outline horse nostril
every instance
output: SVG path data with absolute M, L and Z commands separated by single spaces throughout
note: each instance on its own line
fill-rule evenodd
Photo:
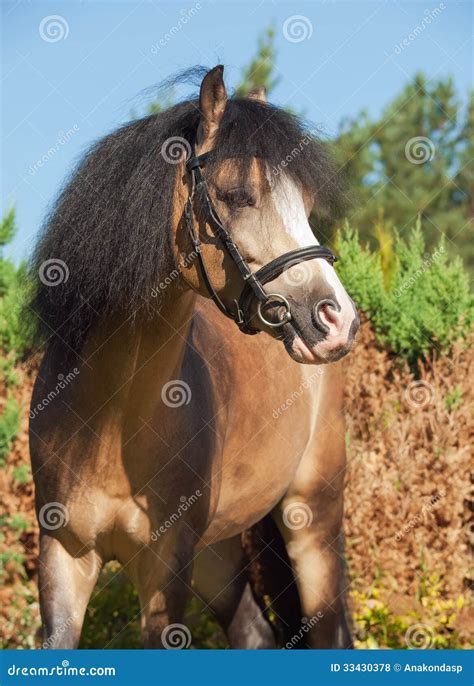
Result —
M 325 299 L 318 302 L 313 309 L 313 322 L 316 328 L 329 335 L 331 325 L 333 324 L 337 326 L 339 319 L 338 315 L 340 308 L 333 299 Z

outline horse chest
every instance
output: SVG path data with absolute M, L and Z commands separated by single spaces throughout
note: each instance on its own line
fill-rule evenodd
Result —
M 275 394 L 276 404 L 249 403 L 248 414 L 239 413 L 239 421 L 232 426 L 223 447 L 222 458 L 216 462 L 213 472 L 214 489 L 218 491 L 215 513 L 204 538 L 225 538 L 240 532 L 260 519 L 276 505 L 286 492 L 304 455 L 311 446 L 315 416 L 316 398 L 309 391 L 304 399 L 301 395 L 292 403 L 288 394 Z

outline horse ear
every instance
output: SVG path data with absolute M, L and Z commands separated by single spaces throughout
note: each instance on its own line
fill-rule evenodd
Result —
M 264 86 L 258 86 L 254 88 L 249 92 L 248 97 L 250 99 L 259 101 L 263 103 L 267 103 L 267 99 L 266 90 Z
M 203 139 L 213 138 L 220 124 L 225 108 L 227 101 L 227 94 L 223 79 L 223 73 L 224 69 L 223 65 L 218 65 L 208 72 L 201 83 L 199 102 L 201 117 L 200 127 Z

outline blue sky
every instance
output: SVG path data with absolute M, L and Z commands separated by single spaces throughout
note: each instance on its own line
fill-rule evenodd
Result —
M 144 96 L 143 91 L 174 72 L 194 64 L 226 65 L 226 81 L 230 88 L 238 82 L 242 67 L 254 55 L 259 34 L 271 23 L 276 28 L 277 72 L 281 79 L 270 99 L 278 105 L 290 105 L 333 136 L 342 118 L 355 116 L 364 107 L 375 117 L 419 68 L 433 79 L 451 74 L 464 97 L 472 83 L 472 3 L 447 0 L 400 2 L 396 0 L 362 2 L 337 0 L 279 2 L 275 0 L 230 1 L 182 0 L 164 3 L 158 0 L 76 0 L 60 1 L 2 0 L 2 46 L 1 197 L 2 211 L 16 204 L 19 232 L 7 254 L 18 260 L 28 255 L 43 219 L 71 167 L 92 142 L 127 120 L 132 110 L 143 112 L 154 91 Z

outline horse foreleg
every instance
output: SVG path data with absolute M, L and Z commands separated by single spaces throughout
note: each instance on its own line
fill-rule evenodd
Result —
M 42 534 L 40 538 L 39 573 L 39 593 L 43 630 L 43 648 L 67 649 L 76 648 L 79 642 L 85 613 L 89 599 L 102 566 L 101 560 L 91 551 L 80 557 L 73 557 L 60 542 L 49 534 Z
M 277 508 L 277 521 L 284 538 L 298 588 L 303 614 L 306 618 L 294 640 L 312 648 L 348 648 L 352 646 L 347 620 L 345 599 L 347 588 L 342 540 L 344 478 L 346 461 L 343 388 L 344 384 L 344 372 L 342 364 L 338 363 L 325 368 L 319 391 L 325 402 L 319 402 L 313 441 L 308 446 L 284 498 Z
M 182 623 L 187 601 L 191 592 L 193 547 L 186 545 L 177 546 L 175 550 L 171 548 L 145 545 L 133 558 L 130 563 L 124 563 L 138 593 L 141 609 L 141 621 L 142 641 L 145 648 L 188 648 L 192 637 L 189 628 Z
M 253 596 L 246 569 L 246 560 L 242 547 L 240 536 L 208 546 L 199 552 L 195 559 L 194 584 L 198 595 L 211 609 L 227 636 L 232 649 L 267 649 L 276 647 L 273 632 Z
M 299 630 L 286 647 L 335 648 L 352 648 L 352 643 L 346 615 L 345 596 L 346 592 L 345 569 L 341 540 L 340 523 L 342 512 L 342 504 L 333 501 L 332 508 L 326 501 L 324 510 L 320 510 L 321 503 L 316 504 L 314 499 L 304 499 L 298 495 L 298 499 L 284 498 L 278 519 L 287 544 L 287 548 L 299 593 L 304 618 Z M 318 513 L 323 511 L 325 516 L 318 517 Z

